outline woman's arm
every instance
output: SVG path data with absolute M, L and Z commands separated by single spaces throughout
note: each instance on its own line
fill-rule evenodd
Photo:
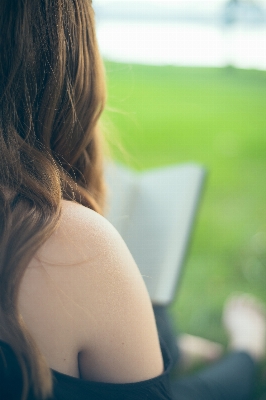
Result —
M 87 210 L 82 210 L 84 213 L 84 238 L 87 242 L 88 254 L 88 260 L 80 267 L 79 278 L 75 288 L 79 291 L 77 301 L 84 311 L 84 315 L 79 322 L 80 342 L 79 365 L 81 377 L 90 380 L 121 383 L 126 382 L 134 382 L 148 379 L 161 374 L 163 370 L 163 364 L 154 317 L 150 300 L 145 285 L 138 269 L 130 253 L 121 237 L 111 225 L 103 218 L 89 210 L 85 216 Z M 85 227 L 87 223 L 90 227 L 89 229 Z
M 141 381 L 160 375 L 164 369 L 152 306 L 145 285 L 138 269 L 122 238 L 108 221 L 93 211 L 76 203 L 63 200 L 62 215 L 59 227 L 40 249 L 29 267 L 21 285 L 20 304 L 22 315 L 37 344 L 45 356 L 50 367 L 64 373 L 90 380 L 121 383 Z

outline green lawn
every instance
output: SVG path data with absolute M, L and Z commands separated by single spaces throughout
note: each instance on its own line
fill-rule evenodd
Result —
M 205 193 L 192 244 L 184 272 L 182 283 L 171 311 L 181 330 L 225 343 L 226 337 L 220 322 L 223 304 L 228 295 L 234 291 L 249 292 L 255 295 L 266 303 L 266 97 L 266 72 L 229 68 L 195 68 L 146 66 L 121 64 L 106 62 L 106 67 L 108 82 L 108 108 L 104 116 L 105 128 L 112 152 L 115 158 L 140 170 L 157 166 L 190 161 L 195 161 L 208 167 L 209 174 Z M 121 142 L 124 152 L 117 145 L 117 137 Z

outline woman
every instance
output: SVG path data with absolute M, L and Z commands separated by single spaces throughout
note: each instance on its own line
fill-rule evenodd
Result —
M 104 71 L 95 36 L 94 17 L 90 0 L 2 0 L 0 8 L 0 71 L 1 93 L 0 122 L 0 347 L 0 382 L 3 399 L 46 399 L 53 396 L 57 399 L 168 399 L 178 396 L 179 389 L 175 387 L 176 394 L 172 394 L 168 378 L 169 360 L 163 346 L 161 351 L 154 316 L 148 294 L 137 267 L 122 239 L 111 225 L 102 217 L 104 201 L 104 184 L 102 174 L 102 148 L 98 121 L 105 104 L 105 84 Z M 248 359 L 248 377 L 254 369 L 252 360 Z M 180 392 L 187 386 L 183 382 Z
M 97 123 L 105 102 L 105 86 L 104 73 L 95 38 L 94 18 L 91 2 L 87 0 L 1 1 L 1 68 L 0 72 L 1 86 L 0 136 L 1 160 L 0 220 L 1 224 L 1 267 L 0 282 L 1 304 L 1 339 L 11 345 L 23 370 L 24 396 L 31 383 L 36 394 L 44 398 L 51 392 L 52 381 L 49 367 L 71 376 L 102 382 L 136 382 L 154 377 L 163 373 L 163 363 L 151 304 L 140 274 L 127 248 L 115 230 L 103 217 L 104 191 L 100 137 Z M 143 330 L 139 330 L 140 320 Z

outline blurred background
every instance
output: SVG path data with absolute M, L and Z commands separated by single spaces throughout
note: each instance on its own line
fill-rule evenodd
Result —
M 108 107 L 104 115 L 104 123 L 112 153 L 116 159 L 138 170 L 176 163 L 194 161 L 206 166 L 209 172 L 208 180 L 182 282 L 171 310 L 172 315 L 179 330 L 226 344 L 226 336 L 220 321 L 223 304 L 228 295 L 235 291 L 252 293 L 266 303 L 266 56 L 266 0 L 217 0 L 203 1 L 187 0 L 183 1 L 153 0 L 131 1 L 94 0 L 100 49 L 105 60 L 108 86 Z M 261 389 L 266 383 L 266 369 L 264 365 L 261 372 Z

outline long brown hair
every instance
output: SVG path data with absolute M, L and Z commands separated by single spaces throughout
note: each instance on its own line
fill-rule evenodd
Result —
M 102 150 L 98 120 L 105 104 L 105 82 L 104 71 L 95 36 L 94 14 L 90 0 L 1 0 L 0 11 L 0 315 L 1 319 L 0 338 L 10 344 L 18 359 L 22 370 L 24 386 L 22 398 L 26 398 L 30 387 L 33 388 L 36 397 L 43 399 L 51 394 L 52 384 L 50 370 L 25 326 L 18 309 L 18 293 L 21 280 L 28 264 L 36 252 L 58 226 L 61 213 L 61 198 L 72 200 L 101 213 L 104 201 L 104 187 L 102 175 Z

